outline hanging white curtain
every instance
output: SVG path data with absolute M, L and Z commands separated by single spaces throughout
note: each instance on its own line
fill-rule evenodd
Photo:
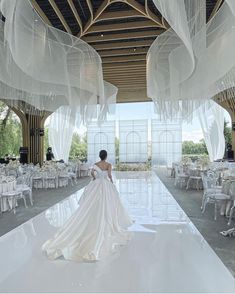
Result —
M 49 141 L 56 159 L 68 160 L 69 153 L 74 129 L 81 120 L 85 125 L 95 118 L 102 123 L 106 118 L 107 114 L 116 102 L 117 88 L 108 82 L 103 81 L 102 64 L 99 54 L 87 43 L 76 37 L 45 24 L 32 7 L 29 0 L 0 0 L 0 9 L 5 18 L 5 22 L 0 21 L 0 84 L 1 98 L 11 100 L 12 105 L 17 105 L 18 100 L 24 101 L 40 110 L 55 111 L 51 116 L 49 127 Z
M 202 106 L 197 110 L 197 112 L 201 126 L 206 146 L 208 151 L 209 157 L 212 162 L 215 160 L 222 159 L 224 156 L 225 149 L 224 126 L 225 117 L 224 116 L 224 109 L 216 103 L 213 100 L 208 101 Z
M 69 154 L 72 142 L 73 133 L 76 127 L 79 128 L 81 120 L 79 113 L 78 108 L 74 108 L 67 106 L 62 106 L 54 112 L 50 117 L 49 130 L 49 143 L 54 153 L 55 159 L 59 160 L 62 159 L 67 162 L 69 158 Z M 116 97 L 118 89 L 110 83 L 104 81 L 105 97 L 105 104 L 99 107 L 98 125 L 101 125 L 106 119 L 108 113 L 112 114 L 115 109 Z M 83 124 L 85 125 L 90 121 L 83 120 Z
M 98 102 L 100 106 L 99 110 L 104 112 L 108 103 L 105 94 L 101 59 L 99 55 L 90 45 L 78 38 L 48 25 L 44 23 L 32 7 L 29 0 L 0 0 L 0 9 L 5 18 L 5 22 L 0 21 L 0 84 L 1 98 L 5 99 L 22 100 L 39 109 L 44 110 L 54 111 L 62 105 L 67 105 L 73 107 L 77 107 L 78 114 L 83 121 L 91 121 L 92 118 L 97 117 L 97 106 Z M 99 114 L 98 115 L 105 116 L 105 113 Z
M 206 24 L 206 0 L 153 0 L 157 8 L 168 22 L 171 28 L 159 36 L 153 43 L 149 50 L 147 58 L 147 90 L 148 96 L 152 98 L 156 105 L 157 111 L 166 117 L 164 118 L 173 118 L 177 112 L 181 112 L 184 119 L 201 105 L 216 94 L 228 89 L 231 95 L 235 94 L 234 88 L 235 84 L 235 19 L 234 14 L 235 8 L 235 4 L 233 0 L 226 0 L 215 16 Z
M 54 156 L 57 161 L 62 159 L 66 162 L 68 162 L 70 149 L 71 147 L 72 139 L 75 126 L 81 123 L 77 121 L 78 117 L 76 113 L 77 109 L 76 108 L 72 108 L 68 106 L 62 106 L 54 112 L 50 117 L 49 128 L 49 144 L 53 151 Z

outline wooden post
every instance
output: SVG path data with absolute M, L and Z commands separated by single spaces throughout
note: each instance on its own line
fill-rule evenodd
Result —
M 227 99 L 228 100 L 219 101 L 218 98 L 217 99 L 213 100 L 217 103 L 227 111 L 230 115 L 232 123 L 232 127 L 233 125 L 234 122 L 235 124 L 235 111 L 233 107 L 233 104 Z M 232 149 L 234 152 L 235 154 L 235 130 L 234 132 L 232 128 L 231 134 L 232 142 Z
M 51 113 L 37 110 L 28 113 L 23 111 L 22 110 L 15 107 L 11 107 L 12 110 L 17 114 L 20 119 L 22 126 L 23 147 L 28 147 L 29 152 L 28 155 L 28 163 L 32 163 L 37 164 L 37 163 L 42 164 L 42 163 L 44 159 L 44 124 L 46 119 L 50 114 Z

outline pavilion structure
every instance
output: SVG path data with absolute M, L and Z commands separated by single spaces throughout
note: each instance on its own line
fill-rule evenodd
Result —
M 117 102 L 139 102 L 152 101 L 147 97 L 146 80 L 146 55 L 151 44 L 158 36 L 169 28 L 168 24 L 157 9 L 152 0 L 39 0 L 31 0 L 32 6 L 39 15 L 47 24 L 80 38 L 89 44 L 98 52 L 102 59 L 104 79 L 119 88 L 118 89 Z M 23 133 L 23 145 L 29 147 L 29 161 L 35 163 L 43 161 L 43 141 L 42 130 L 44 126 L 45 119 L 51 114 L 28 106 L 25 102 L 18 105 L 12 108 L 21 120 Z M 213 17 L 223 3 L 223 0 L 206 0 L 206 13 L 207 21 Z M 230 114 L 233 122 L 235 122 L 235 109 L 234 102 L 224 99 L 222 104 L 219 100 L 219 94 L 215 101 L 220 103 Z M 233 134 L 233 147 L 235 151 L 235 134 Z

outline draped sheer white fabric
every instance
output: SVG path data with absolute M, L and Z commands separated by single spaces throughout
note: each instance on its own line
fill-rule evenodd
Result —
M 215 16 L 206 24 L 206 1 L 202 0 L 179 0 L 175 1 L 167 0 L 154 0 L 153 2 L 169 24 L 171 28 L 159 36 L 153 43 L 149 50 L 147 57 L 147 88 L 148 96 L 152 98 L 156 105 L 157 111 L 166 118 L 173 118 L 176 113 L 181 112 L 183 118 L 186 118 L 206 100 L 211 98 L 222 91 L 229 89 L 229 93 L 234 96 L 234 89 L 235 73 L 234 69 L 235 63 L 235 19 L 234 15 L 235 7 L 235 2 L 232 0 L 226 0 Z
M 28 0 L 0 0 L 0 9 L 6 21 L 0 21 L 0 87 L 2 99 L 8 99 L 8 103 L 17 104 L 18 100 L 24 101 L 40 110 L 45 110 L 55 112 L 51 115 L 49 129 L 49 141 L 56 159 L 68 159 L 74 129 L 82 120 L 84 125 L 96 118 L 100 123 L 106 120 L 107 113 L 111 111 L 116 101 L 117 88 L 108 82 L 103 81 L 102 64 L 99 54 L 85 42 L 76 37 L 45 24 L 34 10 Z
M 61 106 L 50 116 L 49 127 L 48 126 L 49 131 L 48 135 L 49 139 L 49 144 L 53 151 L 56 160 L 62 159 L 67 163 L 69 158 L 69 154 L 71 147 L 73 134 L 76 128 L 79 128 L 81 121 L 81 117 L 79 113 L 78 109 L 70 106 Z M 99 107 L 99 114 L 97 114 L 97 118 L 96 122 L 97 128 L 104 127 L 108 112 L 109 114 L 113 113 L 115 102 L 116 102 L 117 88 L 108 82 L 104 82 L 106 99 L 105 103 Z M 84 125 L 86 125 L 86 121 L 83 121 Z M 99 127 L 98 124 L 102 124 Z M 108 151 L 111 152 L 111 150 Z
M 76 108 L 72 108 L 68 106 L 62 106 L 51 115 L 50 119 L 48 136 L 49 140 L 49 144 L 53 151 L 54 156 L 57 161 L 62 159 L 66 162 L 68 162 L 69 156 L 72 140 L 74 130 L 76 126 L 80 124 L 80 122 L 75 120 L 79 117 L 76 114 Z
M 224 109 L 216 103 L 211 100 L 206 102 L 203 106 L 200 107 L 197 111 L 198 116 L 202 130 L 205 142 L 209 155 L 210 161 L 221 159 L 224 157 L 225 148 L 224 127 L 224 119 L 225 121 L 224 113 Z
M 98 53 L 90 46 L 87 43 L 76 37 L 47 25 L 40 18 L 31 6 L 30 1 L 26 0 L 19 1 L 15 0 L 0 0 L 0 7 L 1 11 L 6 21 L 0 23 L 0 80 L 1 98 L 17 100 L 22 100 L 32 105 L 41 110 L 54 111 L 61 106 L 65 106 L 76 107 L 78 114 L 83 121 L 88 121 L 97 116 L 97 105 L 99 102 L 100 108 L 99 118 L 105 117 L 104 113 L 107 109 L 107 104 L 110 99 L 109 93 L 113 99 L 116 91 L 115 87 L 108 83 L 104 85 L 101 59 Z

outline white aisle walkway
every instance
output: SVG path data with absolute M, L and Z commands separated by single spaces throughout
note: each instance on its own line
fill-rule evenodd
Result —
M 62 259 L 50 262 L 41 252 L 41 244 L 52 236 L 56 230 L 71 214 L 77 208 L 77 201 L 81 195 L 82 189 L 73 195 L 0 238 L 0 292 L 214 292 L 235 292 L 235 280 L 184 213 L 155 174 L 145 172 L 121 172 L 116 174 L 116 183 L 124 203 L 135 220 L 135 224 L 130 228 L 133 232 L 133 237 L 126 247 L 122 247 L 120 251 L 105 260 L 94 263 L 81 263 L 69 262 Z

